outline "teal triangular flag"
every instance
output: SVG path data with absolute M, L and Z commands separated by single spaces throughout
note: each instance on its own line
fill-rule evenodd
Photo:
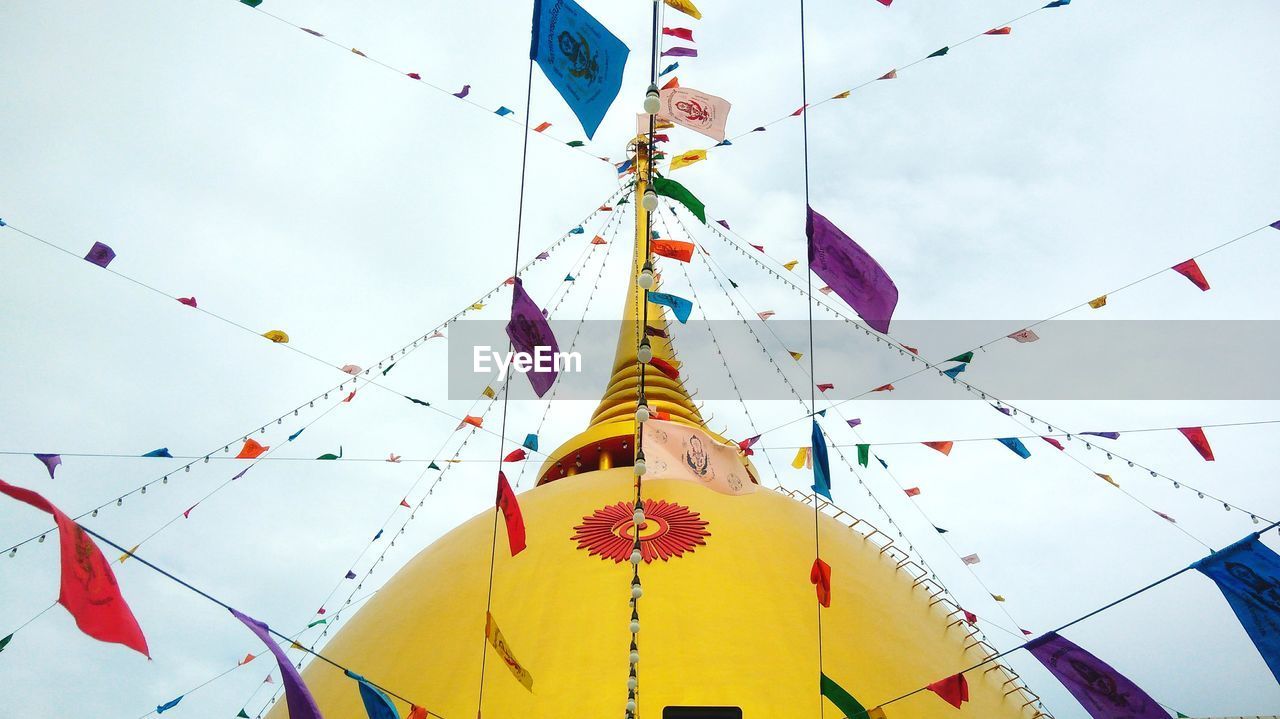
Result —
M 949 47 L 944 47 L 928 55 L 926 59 L 930 58 L 937 57 L 945 56 L 949 51 Z

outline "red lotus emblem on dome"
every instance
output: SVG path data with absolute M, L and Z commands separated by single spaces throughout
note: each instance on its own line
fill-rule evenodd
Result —
M 660 500 L 645 499 L 644 503 L 645 521 L 640 524 L 642 558 L 647 564 L 658 558 L 666 561 L 706 544 L 705 538 L 711 535 L 706 529 L 708 522 L 699 518 L 699 514 L 681 505 Z M 632 505 L 625 501 L 596 510 L 593 514 L 583 517 L 582 524 L 575 526 L 575 533 L 571 539 L 577 542 L 579 549 L 587 549 L 590 555 L 621 562 L 629 558 L 633 547 L 635 530 Z

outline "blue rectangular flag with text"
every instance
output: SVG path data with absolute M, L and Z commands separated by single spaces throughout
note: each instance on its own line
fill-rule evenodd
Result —
M 530 59 L 536 62 L 579 119 L 588 138 L 592 138 L 620 89 L 625 65 L 629 52 L 627 46 L 573 0 L 535 0 Z
M 1280 556 L 1259 541 L 1259 535 L 1255 533 L 1227 547 L 1196 563 L 1195 568 L 1216 583 L 1274 676 L 1280 681 Z

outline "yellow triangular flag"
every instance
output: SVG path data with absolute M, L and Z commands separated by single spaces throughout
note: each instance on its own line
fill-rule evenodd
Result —
M 675 156 L 671 159 L 669 171 L 673 171 L 700 161 L 707 159 L 707 150 L 691 150 Z
M 689 0 L 664 0 L 667 5 L 696 19 L 702 19 L 702 14 L 694 4 Z
M 789 271 L 792 271 L 798 264 L 798 260 L 792 260 L 787 262 L 782 266 Z
M 998 602 L 1005 602 L 1005 598 L 1001 595 L 995 594 L 991 595 L 994 600 Z
M 140 544 L 134 545 L 131 549 L 126 552 L 119 557 L 118 562 L 123 563 L 128 559 L 133 556 L 136 551 L 140 546 Z
M 831 99 L 845 99 L 849 97 L 852 91 L 847 90 L 845 91 L 833 96 Z
M 496 398 L 496 395 L 494 391 L 491 386 L 486 386 L 482 392 L 483 396 L 492 399 Z
M 1101 473 L 1095 473 L 1098 477 L 1118 488 L 1120 485 L 1109 475 Z
M 280 330 L 271 330 L 262 334 L 262 336 L 276 343 L 288 343 L 289 337 L 286 333 Z
M 798 451 L 793 461 L 791 466 L 796 469 L 811 467 L 810 451 L 810 447 L 801 447 Z
M 798 361 L 802 360 L 804 355 L 799 352 L 789 351 L 789 353 L 794 360 Z
M 291 641 L 291 649 L 301 650 L 305 651 L 305 647 L 296 641 Z
M 868 714 L 868 719 L 887 719 L 887 716 L 883 708 L 877 707 L 870 710 Z
M 485 305 L 481 302 L 476 302 L 470 306 L 470 309 L 475 310 L 482 310 Z
M 1107 298 L 1106 294 L 1089 301 L 1088 304 L 1091 308 L 1096 309 L 1103 307 L 1107 304 Z

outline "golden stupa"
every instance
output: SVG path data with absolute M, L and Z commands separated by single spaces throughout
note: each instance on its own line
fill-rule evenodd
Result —
M 634 495 L 633 454 L 642 301 L 634 281 L 628 292 L 612 378 L 588 428 L 559 447 L 540 468 L 538 486 L 518 496 L 527 532 L 527 548 L 512 558 L 505 537 L 498 536 L 490 610 L 515 657 L 533 678 L 529 691 L 486 643 L 486 605 L 493 531 L 506 532 L 491 510 L 472 517 L 419 553 L 352 617 L 323 649 L 324 654 L 448 719 L 480 716 L 501 719 L 625 718 L 628 693 L 632 564 L 624 557 L 603 556 L 577 541 L 579 527 L 601 511 L 604 530 L 626 541 Z M 641 529 L 646 542 L 668 538 L 682 553 L 640 565 L 637 714 L 640 719 L 770 719 L 841 716 L 819 693 L 818 604 L 809 576 L 816 548 L 813 496 L 765 489 L 734 497 L 685 480 L 644 478 L 643 497 L 668 504 L 670 512 Z M 822 501 L 817 523 L 822 557 L 833 568 L 831 607 L 822 609 L 822 671 L 870 708 L 978 663 L 993 654 L 938 585 L 874 527 Z M 1035 719 L 1038 699 L 1004 666 L 994 663 L 968 673 L 970 701 L 958 710 L 926 690 L 884 708 L 888 719 Z M 356 684 L 332 666 L 316 660 L 303 674 L 328 719 L 357 719 L 365 715 Z M 709 430 L 680 382 L 653 371 L 646 374 L 647 404 L 670 414 L 670 421 Z M 636 200 L 636 245 L 633 280 L 646 261 L 647 212 Z M 647 162 L 640 147 L 635 198 L 644 196 Z M 670 341 L 653 336 L 653 355 L 673 362 Z M 483 650 L 486 654 L 482 704 L 478 704 Z M 269 717 L 283 719 L 288 713 L 280 700 Z M 665 314 L 650 316 L 650 325 L 666 328 Z M 745 456 L 740 460 L 758 484 L 758 476 Z M 615 506 L 623 518 L 612 522 L 606 512 Z M 402 717 L 411 709 L 397 700 Z

